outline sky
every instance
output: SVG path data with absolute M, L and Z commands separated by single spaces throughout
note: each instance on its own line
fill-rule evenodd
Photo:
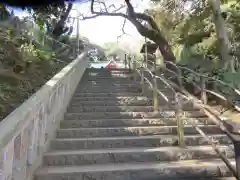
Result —
M 139 41 L 143 39 L 134 26 L 128 21 L 125 26 L 125 32 L 129 35 L 125 35 L 120 38 L 121 39 L 117 38 L 122 34 L 122 27 L 124 20 L 122 17 L 111 17 L 104 16 L 92 19 L 84 20 L 80 21 L 80 29 L 79 31 L 81 36 L 87 37 L 90 41 L 95 43 L 101 45 L 107 42 L 116 41 L 127 43 L 131 46 L 139 43 Z M 85 16 L 91 16 L 90 9 L 90 4 L 88 3 L 81 4 L 75 3 L 69 17 L 75 17 L 81 13 Z M 148 7 L 148 0 L 131 0 L 132 3 L 136 11 L 141 12 Z M 28 15 L 27 13 L 16 9 L 14 11 L 15 15 L 20 16 L 18 17 L 23 17 Z M 116 8 L 123 4 L 124 0 L 111 0 L 111 4 L 115 4 Z M 76 20 L 73 25 L 75 27 L 72 35 L 76 35 Z M 105 0 L 106 4 L 109 5 L 110 0 Z M 126 10 L 125 8 L 120 11 L 125 12 Z
M 115 41 L 127 41 L 128 43 L 132 43 L 136 40 L 142 39 L 141 35 L 137 32 L 136 28 L 129 22 L 127 21 L 124 28 L 125 32 L 129 35 L 125 35 L 121 37 L 123 38 L 118 39 L 118 36 L 122 35 L 122 27 L 124 20 L 122 17 L 101 16 L 93 19 L 91 19 L 80 21 L 80 31 L 81 35 L 87 37 L 92 41 L 100 45 L 101 45 L 106 42 Z M 71 16 L 76 17 L 79 11 L 80 12 L 86 16 L 91 16 L 90 9 L 90 4 L 85 3 L 87 4 L 75 4 L 73 9 L 77 9 L 71 12 Z M 132 0 L 132 4 L 135 6 L 135 10 L 140 12 L 144 10 L 147 6 L 148 2 L 147 0 Z M 113 4 L 118 8 L 122 4 L 123 0 L 111 0 L 111 4 L 110 4 L 105 0 L 106 4 L 110 5 Z M 125 13 L 126 9 L 125 8 L 120 11 Z M 76 34 L 76 31 L 74 31 L 73 34 Z M 76 28 L 76 24 L 75 22 L 75 26 Z

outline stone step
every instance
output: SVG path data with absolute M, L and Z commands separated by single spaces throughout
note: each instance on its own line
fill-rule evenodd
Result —
M 101 119 L 124 119 L 135 118 L 139 119 L 152 118 L 174 117 L 177 115 L 175 115 L 175 111 L 162 111 L 158 113 L 150 112 L 98 112 L 94 113 L 90 112 L 74 113 L 67 113 L 66 112 L 64 120 L 78 120 Z M 203 112 L 197 111 L 184 111 L 184 115 L 183 113 L 182 116 L 187 117 L 206 117 L 206 116 Z
M 104 77 L 104 75 L 108 76 L 111 75 L 120 74 L 124 75 L 133 74 L 133 72 L 126 70 L 122 71 L 121 69 L 121 71 L 117 70 L 113 71 L 89 71 L 83 75 L 92 76 L 96 76 L 101 75 L 99 76 L 103 75 Z
M 82 105 L 84 106 L 76 107 L 69 107 L 67 112 L 70 113 L 90 112 L 122 112 L 124 111 L 129 112 L 127 111 L 136 112 L 153 112 L 154 110 L 153 104 L 152 106 L 106 106 L 102 105 L 98 106 L 91 105 L 93 106 L 86 105 Z M 159 106 L 159 111 L 166 111 L 173 110 L 176 108 L 173 106 Z M 186 106 L 181 109 L 187 111 L 197 110 L 197 109 L 190 105 Z
M 93 78 L 110 78 L 114 77 L 112 78 L 119 77 L 131 77 L 134 75 L 131 73 L 90 73 L 84 77 Z
M 119 96 L 128 96 L 132 97 L 141 96 L 143 95 L 139 92 L 112 92 L 114 93 L 108 92 L 91 92 L 93 93 L 89 92 L 91 93 L 85 92 L 87 93 L 78 92 L 76 91 L 73 97 L 73 98 L 80 97 L 115 97 L 115 98 Z
M 124 100 L 118 99 L 116 99 L 112 101 L 96 100 L 98 101 L 86 101 L 75 99 L 74 99 L 70 102 L 69 107 L 73 107 L 88 106 L 119 106 L 123 105 L 136 106 L 148 106 L 153 105 L 153 100 L 149 99 L 145 98 L 147 99 L 140 100 L 122 99 Z M 166 104 L 166 103 L 167 102 L 163 103 Z
M 122 90 L 117 89 L 113 89 L 109 90 L 107 87 L 105 90 L 103 86 L 102 90 L 96 89 L 91 89 L 93 88 L 87 89 L 76 90 L 74 97 L 86 97 L 90 96 L 94 97 L 98 96 L 97 97 L 101 96 L 104 97 L 109 97 L 126 96 L 133 96 L 131 97 L 140 96 L 145 96 L 151 98 L 153 97 L 153 93 L 149 91 L 149 92 L 143 94 L 141 93 L 141 89 L 136 88 L 128 89 L 120 89 Z M 163 95 L 169 99 L 174 99 L 175 96 L 174 95 L 171 91 L 167 90 L 163 90 L 162 93 L 165 94 Z M 159 98 L 161 98 L 163 97 L 159 95 Z
M 52 140 L 51 145 L 51 149 L 62 150 L 70 150 L 91 149 L 102 149 L 113 148 L 148 147 L 158 147 L 173 146 L 177 146 L 177 142 L 178 138 L 176 135 L 153 135 L 151 136 L 131 136 L 111 137 L 89 138 L 72 138 L 58 139 Z M 199 135 L 186 135 L 184 136 L 185 140 L 185 144 L 188 146 L 209 145 L 210 145 L 208 141 L 205 138 L 198 134 Z M 215 141 L 221 144 L 231 144 L 231 140 L 225 135 L 221 134 L 216 134 L 214 135 L 208 137 L 210 137 Z
M 85 78 L 84 77 L 84 81 L 88 80 L 89 82 L 89 80 L 94 81 L 119 81 L 132 80 L 133 82 L 133 78 L 129 77 L 120 77 L 122 76 L 118 77 L 120 76 L 114 77 L 108 76 L 104 76 L 100 77 L 102 76 L 97 77 L 99 76 L 93 77 L 89 77 L 89 76 Z M 138 79 L 140 79 L 139 77 Z
M 131 72 L 130 72 L 128 68 L 114 69 L 98 69 L 92 68 L 88 68 L 84 71 L 87 73 L 133 73 Z
M 114 75 L 133 75 L 133 72 L 127 71 L 113 71 L 109 72 L 111 71 L 99 72 L 92 72 L 94 71 L 90 72 L 90 71 L 86 73 L 83 75 L 88 76 L 100 77 L 98 76 L 103 77 L 110 77 Z
M 103 137 L 124 136 L 134 136 L 155 135 L 166 135 L 170 134 L 175 135 L 177 134 L 177 126 L 149 126 L 141 127 L 137 126 L 139 127 L 105 127 L 99 128 L 101 127 L 93 128 L 75 128 L 61 129 L 57 130 L 57 138 L 72 138 L 91 137 Z M 214 125 L 200 125 L 198 126 L 204 133 L 209 134 L 221 134 L 222 132 L 219 127 L 220 126 Z M 184 134 L 188 134 L 190 135 L 195 134 L 199 134 L 199 133 L 196 129 L 191 126 L 193 125 L 185 125 L 184 130 Z
M 97 82 L 92 81 L 92 82 L 84 84 L 84 86 L 81 86 L 83 85 L 77 87 L 78 91 L 79 90 L 83 88 L 92 88 L 97 89 L 97 88 L 99 89 L 104 88 L 108 87 L 106 88 L 138 88 L 142 87 L 140 85 L 130 84 L 118 84 L 114 83 L 113 85 L 113 83 L 97 84 Z
M 82 180 L 91 179 L 98 180 L 102 179 L 107 180 L 141 180 L 162 179 L 164 180 L 184 178 L 194 178 L 199 179 L 199 177 L 205 178 L 210 177 L 228 177 L 233 175 L 231 173 L 222 160 L 214 159 L 208 160 L 187 160 L 171 162 L 172 163 L 166 162 L 142 163 L 129 163 L 119 164 L 97 165 L 75 166 L 50 167 L 46 167 L 41 169 L 36 172 L 36 180 L 70 180 Z M 231 159 L 231 164 L 235 165 L 235 161 Z
M 213 150 L 212 146 L 190 146 L 185 148 L 173 147 L 168 147 L 150 148 L 146 147 L 140 148 L 132 148 L 112 149 L 88 150 L 66 151 L 56 151 L 45 153 L 43 160 L 43 164 L 46 166 L 62 166 L 67 165 L 65 166 L 83 165 L 98 164 L 121 163 L 153 162 L 164 161 L 177 161 L 181 160 L 202 159 L 206 159 L 217 158 L 220 156 Z M 233 145 L 230 146 L 222 145 L 218 147 L 220 151 L 228 158 L 234 158 L 234 150 Z
M 80 82 L 78 87 L 82 86 L 86 84 L 92 83 L 101 85 L 108 84 L 106 85 L 115 84 L 136 84 L 136 85 L 140 84 L 140 83 L 139 79 L 137 82 L 134 82 L 133 80 L 126 78 L 128 79 L 124 79 L 122 78 L 121 80 L 117 79 L 119 80 L 106 79 L 108 80 L 102 79 L 86 78 L 85 79 L 83 78 Z
M 80 83 L 77 87 L 77 89 L 79 89 L 83 87 L 89 86 L 90 87 L 94 86 L 99 87 L 104 87 L 108 86 L 113 87 L 130 87 L 134 86 L 136 87 L 140 87 L 140 83 L 138 84 L 132 82 L 134 81 L 124 82 L 119 83 L 117 82 L 107 82 L 91 81 L 87 81 L 85 82 L 84 80 L 84 83 Z
M 83 97 L 79 96 L 74 96 L 70 103 L 71 105 L 73 104 L 86 103 L 92 103 L 96 102 L 96 106 L 99 103 L 106 103 L 112 105 L 113 103 L 126 104 L 132 103 L 132 105 L 136 104 L 137 105 L 142 104 L 145 102 L 153 102 L 152 97 L 141 96 L 132 96 L 128 95 L 120 96 L 113 97 L 115 96 L 108 96 L 102 97 L 104 96 L 99 96 L 95 95 L 97 96 L 87 96 Z M 169 102 L 168 103 L 165 101 L 161 100 L 161 98 L 159 98 L 159 103 L 162 104 L 167 105 L 165 104 L 173 103 L 173 98 L 169 98 Z M 136 103 L 140 102 L 139 103 L 139 104 Z M 90 101 L 92 102 L 87 102 Z M 100 101 L 102 102 L 99 102 Z
M 107 89 L 110 88 L 114 89 L 113 88 L 117 89 L 116 88 L 118 89 L 125 88 L 141 88 L 140 83 L 139 85 L 134 83 L 125 84 L 127 83 L 121 84 L 106 83 L 104 84 L 97 84 L 97 82 L 91 81 L 93 82 L 86 83 L 83 85 L 77 87 L 77 91 L 78 90 L 89 88 L 99 89 L 103 88 Z
M 130 126 L 128 127 L 137 126 L 161 126 L 168 125 L 173 126 L 177 124 L 176 119 L 177 118 L 163 118 L 159 119 L 107 119 L 87 120 L 64 120 L 60 122 L 60 128 L 66 129 L 69 128 L 77 128 L 96 127 L 117 127 Z M 209 125 L 214 125 L 214 123 L 210 121 L 209 122 L 207 118 L 188 118 L 184 119 L 184 121 L 185 124 L 190 124 L 190 125 L 194 123 L 197 124 L 202 125 L 207 121 Z
M 127 88 L 113 88 L 115 87 L 111 88 L 109 87 L 93 88 L 89 87 L 85 88 L 86 87 L 79 89 L 76 91 L 76 94 L 81 93 L 97 93 L 101 94 L 108 93 L 114 94 L 113 93 L 117 94 L 116 93 L 120 94 L 133 93 L 140 93 L 142 92 L 140 88 L 131 88 L 133 87 Z

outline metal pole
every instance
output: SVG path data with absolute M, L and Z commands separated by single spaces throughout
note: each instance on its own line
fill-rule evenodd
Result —
M 157 82 L 155 73 L 156 69 L 156 62 L 154 65 L 153 80 L 153 93 L 154 107 L 154 111 L 155 113 L 159 112 L 159 107 L 158 96 L 157 87 L 158 89 L 157 84 Z
M 240 142 L 235 142 L 237 141 L 233 142 L 234 146 L 235 157 L 236 165 L 237 180 L 240 180 Z
M 178 141 L 178 145 L 183 148 L 184 146 L 185 148 L 184 135 L 184 125 L 183 118 L 181 116 L 182 112 L 181 108 L 182 108 L 181 100 L 179 99 L 178 99 L 177 94 L 176 96 L 175 94 L 175 98 L 179 100 L 176 101 L 175 104 L 176 102 L 176 113 L 177 127 Z
M 206 81 L 205 83 L 206 79 L 204 77 L 200 77 L 201 85 L 201 99 L 205 105 L 206 103 L 207 105 L 207 95 L 205 90 L 206 86 Z
M 128 66 L 130 72 L 131 70 L 131 59 L 130 55 L 127 56 L 128 60 L 128 65 L 129 67 Z
M 201 99 L 203 103 L 203 104 L 207 104 L 207 94 L 205 90 L 206 86 L 206 82 L 205 84 L 206 79 L 204 77 L 200 77 L 201 85 Z M 204 120 L 206 121 L 203 123 L 208 124 L 208 120 Z
M 148 59 L 147 52 L 147 44 L 146 43 L 147 41 L 145 36 L 145 46 L 144 50 L 145 48 L 144 58 L 142 63 L 141 72 L 141 81 L 142 93 L 144 93 L 144 88 L 145 90 L 144 83 L 144 65 L 146 62 L 146 68 L 147 66 Z
M 125 54 L 124 63 L 125 61 L 125 70 L 127 67 L 127 54 Z

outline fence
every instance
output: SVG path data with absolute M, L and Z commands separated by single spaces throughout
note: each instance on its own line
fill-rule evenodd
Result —
M 223 117 L 220 117 L 220 113 L 208 105 L 208 101 L 207 96 L 208 93 L 220 99 L 232 104 L 235 109 L 240 112 L 240 107 L 236 105 L 229 99 L 219 92 L 215 92 L 206 88 L 206 83 L 210 80 L 215 83 L 219 85 L 224 86 L 230 89 L 237 94 L 240 95 L 240 91 L 229 85 L 217 79 L 203 75 L 194 71 L 190 69 L 176 64 L 171 62 L 167 62 L 162 66 L 158 67 L 158 70 L 162 70 L 163 73 L 160 76 L 155 74 L 157 67 L 155 63 L 152 66 L 154 72 L 147 68 L 148 61 L 142 62 L 140 63 L 133 59 L 131 61 L 130 57 L 127 62 L 125 59 L 125 64 L 129 64 L 129 68 L 133 70 L 133 78 L 136 83 L 138 77 L 140 77 L 140 82 L 143 93 L 146 87 L 145 86 L 146 82 L 149 86 L 153 93 L 153 104 L 155 113 L 158 113 L 159 109 L 158 96 L 162 96 L 166 103 L 170 103 L 167 97 L 159 88 L 159 84 L 163 84 L 169 88 L 173 92 L 175 97 L 174 99 L 176 119 L 178 128 L 178 144 L 181 148 L 185 146 L 184 141 L 184 123 L 181 117 L 182 107 L 185 102 L 190 102 L 196 107 L 201 110 L 209 117 L 209 121 L 213 121 L 217 125 L 219 125 L 220 129 L 229 137 L 234 145 L 236 164 L 236 168 L 231 164 L 225 155 L 221 153 L 217 146 L 218 143 L 211 140 L 194 122 L 190 124 L 210 143 L 215 151 L 220 157 L 238 180 L 240 180 L 240 133 L 235 134 L 238 130 L 232 126 L 235 126 L 227 121 L 223 121 Z M 201 83 L 202 84 L 198 85 L 194 82 L 190 82 L 201 92 L 200 99 L 191 94 L 184 88 L 183 84 L 183 80 L 187 78 L 182 75 L 185 70 L 195 76 L 199 77 L 201 79 Z M 173 71 L 168 68 L 168 64 L 175 68 L 176 71 Z M 167 73 L 172 76 L 166 78 Z M 205 121 L 205 125 L 208 125 L 208 121 Z M 175 81 L 171 79 L 175 76 Z M 235 129 L 235 133 L 231 130 Z

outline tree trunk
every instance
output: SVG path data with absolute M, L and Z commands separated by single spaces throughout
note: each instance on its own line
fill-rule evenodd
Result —
M 52 35 L 55 39 L 59 39 L 57 38 L 62 35 L 64 31 L 64 26 L 67 19 L 72 8 L 73 4 L 71 3 L 69 3 L 69 4 L 66 11 L 62 14 L 60 19 L 57 23 L 53 30 Z
M 211 6 L 213 13 L 213 19 L 217 36 L 219 48 L 221 56 L 221 60 L 220 64 L 222 64 L 226 67 L 224 68 L 228 68 L 229 63 L 230 64 L 230 68 L 232 72 L 235 72 L 234 63 L 233 59 L 230 55 L 229 53 L 230 53 L 231 46 L 228 36 L 224 20 L 221 15 L 220 2 L 220 0 L 210 0 L 208 1 Z
M 164 59 L 164 61 L 176 62 L 176 59 L 168 42 L 165 38 L 164 36 L 159 29 L 156 23 L 151 16 L 141 13 L 135 13 L 133 8 L 129 0 L 125 0 L 126 3 L 128 7 L 128 20 L 136 27 L 138 31 L 142 36 L 146 37 L 156 43 L 158 46 Z M 142 25 L 138 20 L 139 19 L 146 21 L 151 26 L 151 30 L 147 27 Z

